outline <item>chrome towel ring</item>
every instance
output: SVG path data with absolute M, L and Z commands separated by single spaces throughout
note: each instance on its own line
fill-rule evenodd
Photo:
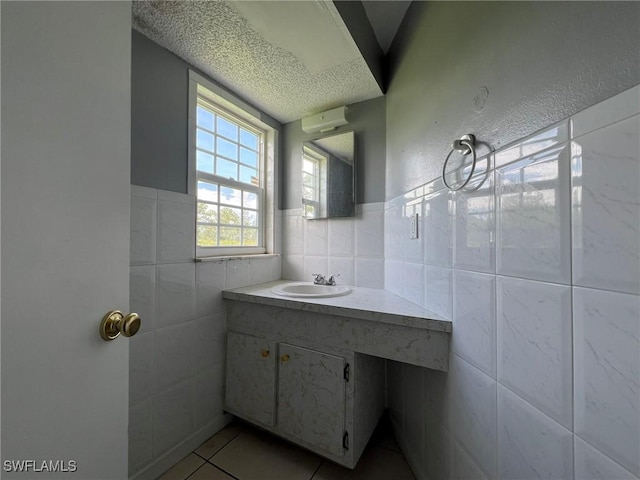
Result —
M 458 139 L 455 140 L 452 145 L 452 149 L 447 156 L 444 163 L 442 173 L 442 179 L 444 184 L 449 190 L 454 191 L 460 190 L 466 186 L 473 176 L 475 170 L 477 157 L 475 147 L 475 137 L 471 134 L 467 134 Z M 467 178 L 457 187 L 453 187 L 447 182 L 446 175 L 446 167 L 451 156 L 454 151 L 457 151 L 463 155 L 472 154 L 472 158 L 471 169 Z

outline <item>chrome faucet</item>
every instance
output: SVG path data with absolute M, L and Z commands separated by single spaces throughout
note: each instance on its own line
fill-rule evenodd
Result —
M 331 274 L 327 280 L 324 276 L 325 275 L 319 274 L 311 274 L 314 278 L 314 282 L 313 283 L 317 285 L 327 285 L 332 286 L 336 285 L 336 282 L 334 277 L 340 276 L 340 274 Z

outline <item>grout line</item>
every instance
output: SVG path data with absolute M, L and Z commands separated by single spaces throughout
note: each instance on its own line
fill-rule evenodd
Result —
M 208 463 L 218 470 L 222 472 L 227 475 L 236 480 L 238 480 L 240 479 L 229 472 L 216 465 L 215 465 L 210 462 L 206 462 Z
M 322 460 L 312 475 L 309 479 L 309 480 L 313 480 L 313 479 L 320 469 L 321 467 L 325 462 L 326 461 Z
M 210 462 L 208 461 L 218 454 L 232 442 L 241 434 L 244 432 L 240 431 L 223 445 L 213 454 L 207 459 L 208 458 L 203 459 L 206 461 L 213 464 L 214 463 Z

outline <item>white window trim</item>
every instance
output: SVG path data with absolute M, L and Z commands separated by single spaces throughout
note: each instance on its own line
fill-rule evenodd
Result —
M 261 236 L 259 247 L 245 247 L 241 246 L 225 247 L 201 247 L 196 244 L 196 260 L 204 258 L 237 256 L 261 254 L 268 254 L 268 245 L 273 245 L 274 240 L 267 237 L 269 233 L 269 225 L 273 225 L 275 212 L 270 211 L 268 206 L 276 204 L 268 198 L 273 195 L 274 185 L 269 185 L 267 181 L 267 151 L 272 145 L 267 145 L 268 137 L 274 138 L 273 128 L 260 120 L 260 112 L 196 72 L 189 71 L 189 87 L 188 144 L 188 181 L 187 190 L 189 194 L 196 196 L 196 209 L 193 216 L 197 216 L 197 185 L 198 177 L 215 182 L 223 180 L 225 184 L 232 185 L 237 182 L 227 179 L 221 179 L 217 176 L 197 171 L 196 147 L 198 84 L 210 91 L 212 95 L 208 99 L 218 110 L 237 118 L 251 128 L 263 131 L 260 160 L 261 164 L 260 173 L 263 194 L 259 197 L 259 221 Z M 254 190 L 250 184 L 241 183 L 237 184 L 245 190 Z

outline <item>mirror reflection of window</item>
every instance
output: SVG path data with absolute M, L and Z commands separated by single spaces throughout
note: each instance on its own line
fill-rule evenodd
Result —
M 316 219 L 336 217 L 349 217 L 355 215 L 355 149 L 354 132 L 345 132 L 324 137 L 311 141 L 304 142 L 302 153 L 302 194 L 303 216 L 308 219 Z

